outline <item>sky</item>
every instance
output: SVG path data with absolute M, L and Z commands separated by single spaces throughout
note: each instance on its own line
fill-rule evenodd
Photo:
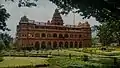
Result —
M 56 5 L 52 3 L 48 0 L 38 0 L 40 1 L 36 3 L 40 4 L 36 7 L 32 7 L 28 8 L 29 7 L 23 7 L 21 8 L 17 6 L 17 2 L 11 3 L 13 2 L 4 2 L 4 0 L 0 0 L 0 4 L 4 4 L 4 6 L 9 14 L 11 15 L 9 19 L 6 21 L 7 23 L 8 28 L 12 30 L 10 32 L 6 32 L 8 33 L 13 37 L 15 37 L 16 33 L 16 27 L 19 23 L 21 17 L 25 15 L 31 20 L 33 20 L 41 22 L 48 22 L 46 21 L 51 20 L 52 17 L 54 12 L 57 7 Z M 75 22 L 76 26 L 80 21 L 88 21 L 91 26 L 96 25 L 100 24 L 94 19 L 96 18 L 92 18 L 83 20 L 82 18 L 83 17 L 78 14 L 75 14 Z M 72 25 L 73 23 L 73 13 L 70 13 L 66 16 L 62 15 L 63 20 L 65 24 L 69 24 Z

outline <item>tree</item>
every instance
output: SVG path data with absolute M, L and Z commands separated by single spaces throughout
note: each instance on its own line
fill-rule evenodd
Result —
M 97 37 L 93 37 L 92 40 L 92 45 L 94 48 L 97 44 L 99 39 Z
M 120 12 L 119 14 L 120 10 L 119 7 L 120 9 L 120 1 L 118 0 L 49 0 L 58 6 L 58 8 L 62 9 L 65 13 L 69 13 L 70 11 L 74 11 L 74 9 L 76 13 L 80 13 L 81 16 L 82 14 L 83 18 L 90 18 L 91 16 L 96 18 L 97 21 L 102 22 L 119 20 L 120 18 Z
M 2 49 L 3 50 L 5 48 L 5 44 L 4 44 L 3 40 L 0 40 L 0 53 Z
M 2 31 L 9 30 L 7 31 L 11 30 L 7 28 L 6 21 L 9 17 L 10 15 L 11 14 L 7 13 L 6 9 L 3 7 L 5 6 L 0 4 L 0 30 L 4 30 Z
M 120 23 L 118 22 L 106 22 L 104 23 L 100 23 L 102 24 L 98 26 L 94 26 L 93 28 L 94 30 L 92 31 L 97 31 L 97 36 L 98 36 L 101 43 L 105 46 L 106 45 L 110 45 L 112 43 L 118 43 L 119 46 L 120 44 L 120 29 L 119 31 Z
M 13 39 L 9 34 L 5 33 L 0 33 L 0 38 L 3 42 L 6 48 L 9 48 L 10 47 L 10 43 L 14 40 Z

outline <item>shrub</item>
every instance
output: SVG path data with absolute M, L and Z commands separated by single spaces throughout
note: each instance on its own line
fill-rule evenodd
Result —
M 48 58 L 52 58 L 52 55 L 48 55 Z
M 83 55 L 82 60 L 84 61 L 88 61 L 89 59 L 88 55 Z
M 0 57 L 0 62 L 2 62 L 4 60 L 3 57 Z

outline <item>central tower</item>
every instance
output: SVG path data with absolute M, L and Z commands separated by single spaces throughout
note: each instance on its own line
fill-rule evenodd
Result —
M 59 9 L 55 9 L 55 11 L 52 18 L 51 23 L 53 25 L 63 25 L 63 23 L 64 25 L 63 20 L 58 10 Z

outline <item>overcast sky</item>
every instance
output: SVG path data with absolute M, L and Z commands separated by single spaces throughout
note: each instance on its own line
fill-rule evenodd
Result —
M 28 7 L 20 8 L 18 7 L 17 4 L 18 3 L 4 2 L 4 0 L 0 0 L 0 3 L 5 5 L 5 9 L 6 7 L 8 14 L 9 12 L 11 16 L 10 17 L 7 22 L 8 28 L 12 29 L 11 30 L 9 33 L 14 37 L 15 37 L 16 31 L 16 25 L 18 25 L 19 21 L 22 16 L 26 15 L 29 19 L 38 21 L 43 22 L 47 22 L 48 20 L 52 20 L 51 19 L 56 8 L 57 8 L 56 5 L 55 5 L 47 0 L 40 0 L 40 2 L 38 2 L 39 6 L 38 7 L 26 8 Z M 98 23 L 94 18 L 86 19 L 88 20 L 83 20 L 81 16 L 77 14 L 75 16 L 75 21 L 77 25 L 80 21 L 87 21 L 89 22 L 91 26 L 98 24 Z M 65 24 L 73 24 L 73 15 L 71 12 L 70 14 L 66 16 L 62 16 Z

